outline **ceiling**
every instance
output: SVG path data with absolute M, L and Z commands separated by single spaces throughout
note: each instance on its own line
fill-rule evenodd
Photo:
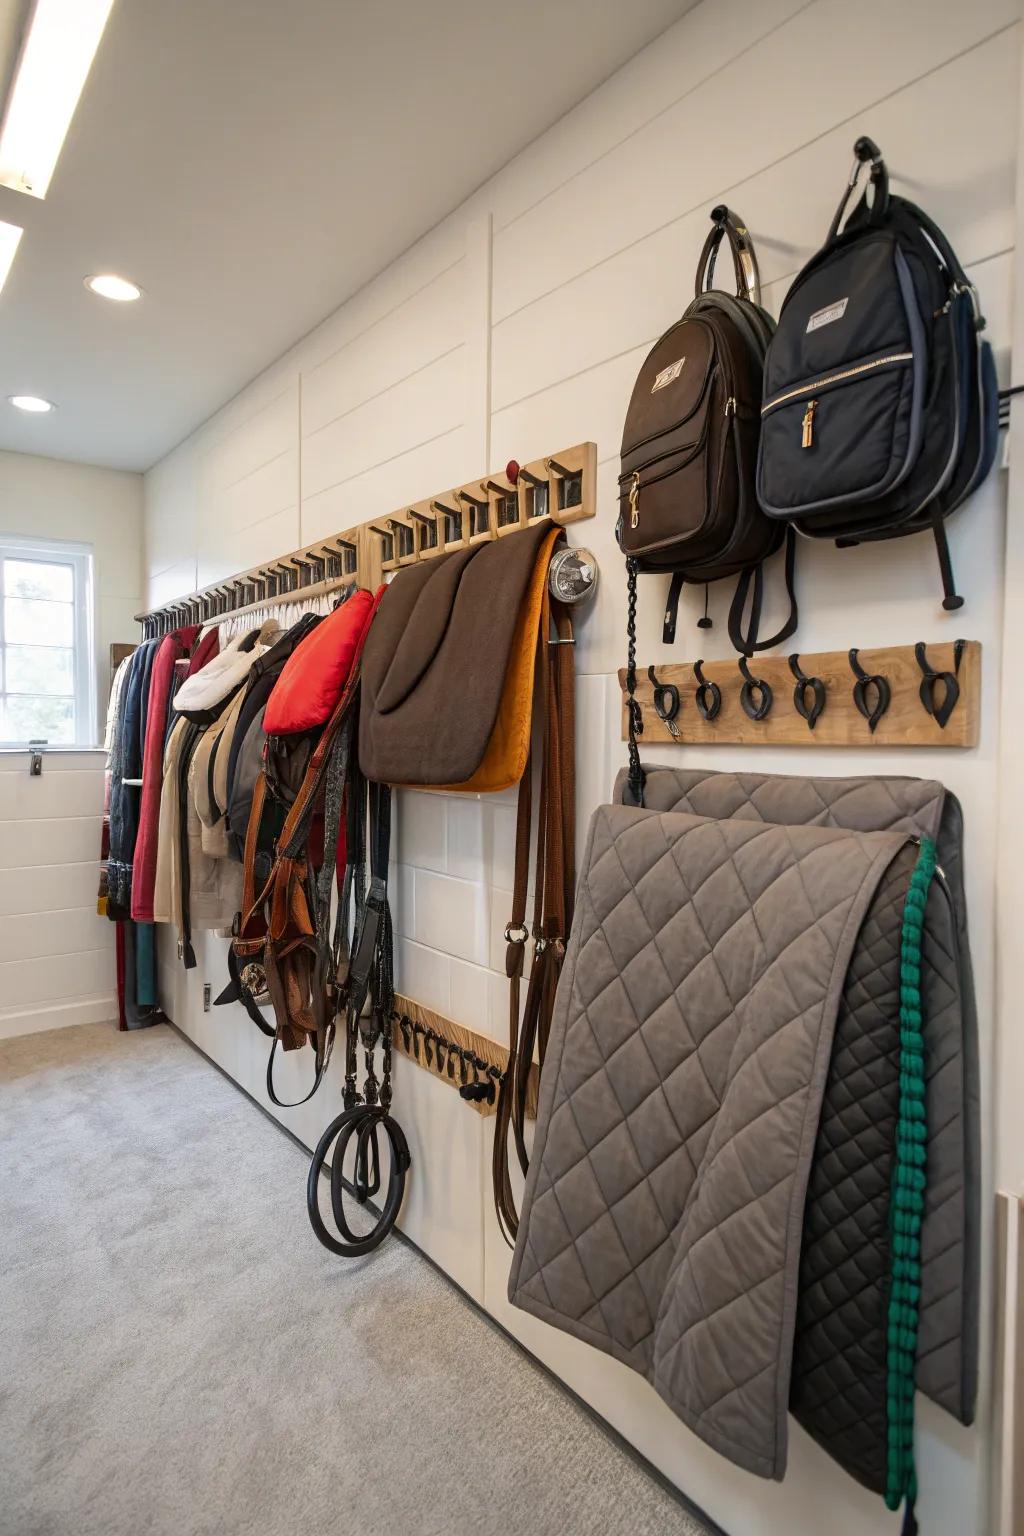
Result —
M 137 470 L 148 468 L 267 365 L 466 198 L 472 191 L 689 8 L 692 0 L 430 0 L 292 0 L 117 0 L 45 201 L 0 188 L 0 219 L 24 225 L 25 235 L 0 302 L 0 448 Z M 133 278 L 145 291 L 137 305 L 110 305 L 84 290 L 83 277 L 107 269 Z M 0 0 L 0 89 L 25 5 L 22 0 Z M 26 417 L 5 402 L 15 392 L 41 395 L 59 406 L 49 417 Z

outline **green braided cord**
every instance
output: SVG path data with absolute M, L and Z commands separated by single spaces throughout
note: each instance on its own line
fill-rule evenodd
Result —
M 914 1390 L 920 1295 L 920 1240 L 926 1185 L 926 1088 L 921 983 L 921 947 L 927 896 L 936 868 L 935 842 L 923 837 L 904 906 L 901 937 L 899 1101 L 890 1212 L 891 1272 L 887 1337 L 887 1456 L 885 1504 L 896 1510 L 904 1498 L 913 1503 L 917 1492 L 914 1462 Z

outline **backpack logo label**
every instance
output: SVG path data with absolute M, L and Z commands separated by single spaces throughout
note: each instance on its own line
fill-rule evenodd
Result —
M 848 295 L 830 305 L 816 311 L 810 316 L 806 328 L 805 334 L 838 320 L 844 315 L 848 304 Z
M 676 380 L 680 375 L 686 360 L 683 356 L 659 372 L 656 377 L 651 389 L 652 394 L 665 387 Z

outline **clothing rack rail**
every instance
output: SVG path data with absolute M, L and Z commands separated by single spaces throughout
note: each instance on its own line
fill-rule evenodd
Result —
M 523 464 L 512 461 L 502 470 L 405 506 L 385 517 L 376 517 L 135 616 L 147 637 L 165 634 L 182 624 L 216 622 L 268 604 L 307 602 L 353 582 L 372 591 L 391 570 L 507 534 L 546 518 L 563 525 L 596 515 L 596 445 L 589 441 Z

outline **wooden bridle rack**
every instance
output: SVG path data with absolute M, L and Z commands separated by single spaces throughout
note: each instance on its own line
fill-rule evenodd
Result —
M 403 507 L 386 517 L 377 517 L 136 616 L 148 634 L 162 634 L 182 624 L 211 622 L 267 604 L 308 601 L 352 582 L 373 591 L 387 573 L 409 564 L 512 533 L 544 517 L 563 525 L 595 516 L 597 447 L 589 441 L 520 465 L 515 482 L 502 470 Z

